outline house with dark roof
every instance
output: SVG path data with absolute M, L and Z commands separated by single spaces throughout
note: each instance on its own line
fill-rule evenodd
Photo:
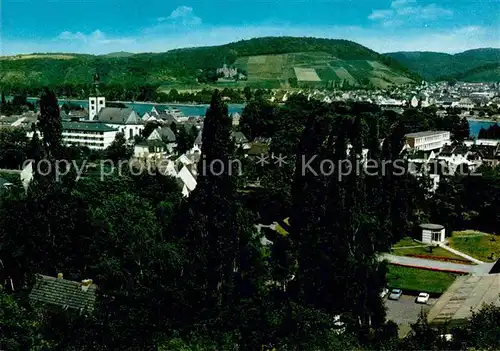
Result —
M 480 145 L 472 145 L 471 150 L 471 155 L 481 159 L 482 164 L 492 167 L 497 167 L 500 163 L 500 143 L 496 145 L 488 145 L 484 144 Z
M 166 146 L 164 142 L 160 140 L 150 140 L 146 139 L 146 140 L 139 142 L 134 145 L 134 157 L 141 159 L 151 159 L 153 158 L 158 160 L 164 158 L 166 150 Z
M 231 132 L 231 138 L 234 143 L 235 143 L 236 147 L 241 148 L 246 152 L 251 149 L 251 145 L 248 140 L 247 138 L 242 132 L 238 131 L 235 131 Z
M 29 295 L 29 299 L 32 305 L 56 311 L 69 310 L 83 314 L 89 314 L 93 312 L 97 294 L 97 286 L 93 283 L 91 279 L 86 279 L 79 282 L 63 279 L 63 276 L 60 272 L 57 277 L 41 275 L 36 275 L 36 280 Z
M 147 138 L 146 142 L 153 142 L 151 141 L 159 142 L 164 144 L 164 149 L 162 152 L 166 152 L 169 154 L 173 153 L 174 150 L 177 145 L 176 142 L 176 138 L 175 134 L 170 127 L 164 126 L 165 127 L 160 127 L 154 130 Z
M 112 128 L 118 129 L 122 133 L 124 134 L 126 139 L 132 140 L 136 136 L 140 136 L 141 132 L 144 128 L 144 122 L 134 110 L 130 108 L 122 108 L 106 107 L 101 109 L 97 116 L 97 120 L 102 123 Z
M 169 125 L 173 122 L 176 122 L 176 119 L 174 115 L 166 112 L 160 112 L 159 114 L 155 115 L 156 120 L 160 121 L 161 123 Z
M 480 166 L 480 162 L 476 160 L 469 158 L 469 148 L 465 145 L 445 145 L 436 157 L 436 160 L 440 162 L 445 162 L 448 170 L 453 174 L 457 172 L 469 172 L 474 170 Z

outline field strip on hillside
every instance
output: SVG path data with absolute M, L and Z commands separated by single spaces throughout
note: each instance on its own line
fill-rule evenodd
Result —
M 308 68 L 294 67 L 295 74 L 296 76 L 298 81 L 318 82 L 322 81 L 316 72 L 316 70 L 312 68 Z
M 265 64 L 266 62 L 267 56 L 263 55 L 261 56 L 250 56 L 248 59 L 248 64 Z
M 390 83 L 387 82 L 380 78 L 374 77 L 372 77 L 368 80 L 375 86 L 379 86 L 383 88 L 390 86 Z
M 341 80 L 344 80 L 355 83 L 356 81 L 352 75 L 344 68 L 342 67 L 338 67 L 340 68 L 334 68 L 334 70 L 337 75 Z
M 383 64 L 379 63 L 381 62 L 373 61 L 367 61 L 372 67 L 373 69 L 378 70 L 389 70 L 389 68 Z
M 411 83 L 413 81 L 412 80 L 406 77 L 394 75 L 391 71 L 385 70 L 373 70 L 372 73 L 374 77 L 377 77 L 389 82 L 399 84 Z

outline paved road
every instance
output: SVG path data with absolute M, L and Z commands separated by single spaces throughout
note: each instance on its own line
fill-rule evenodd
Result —
M 458 272 L 466 274 L 476 274 L 474 275 L 488 274 L 492 268 L 494 264 L 469 265 L 452 263 L 433 260 L 410 257 L 399 256 L 388 254 L 383 254 L 379 256 L 379 260 L 387 260 L 391 263 L 404 266 L 419 268 L 424 268 L 452 272 Z

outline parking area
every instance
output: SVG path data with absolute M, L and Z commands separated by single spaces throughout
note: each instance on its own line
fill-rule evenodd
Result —
M 417 296 L 402 295 L 399 300 L 395 301 L 385 298 L 385 302 L 387 309 L 387 319 L 393 321 L 398 324 L 400 337 L 405 336 L 410 330 L 410 325 L 416 322 L 421 310 L 429 311 L 438 299 L 431 299 L 425 304 L 417 304 L 415 301 Z

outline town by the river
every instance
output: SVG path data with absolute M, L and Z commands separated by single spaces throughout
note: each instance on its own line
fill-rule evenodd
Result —
M 204 104 L 200 105 L 180 104 L 167 103 L 167 104 L 150 103 L 136 102 L 121 102 L 126 106 L 135 110 L 140 115 L 150 111 L 154 106 L 158 107 L 159 106 L 167 108 L 175 108 L 182 112 L 183 115 L 188 116 L 196 116 L 201 117 L 205 116 L 208 105 Z M 471 136 L 477 137 L 481 128 L 485 129 L 498 122 L 490 121 L 481 121 L 474 119 L 469 119 L 470 132 Z M 241 114 L 245 106 L 244 104 L 228 104 L 228 111 L 230 114 L 235 113 Z M 84 109 L 88 109 L 88 100 L 68 100 L 60 99 L 60 104 L 67 102 L 79 105 Z M 38 99 L 35 98 L 30 98 L 27 100 L 32 102 Z

